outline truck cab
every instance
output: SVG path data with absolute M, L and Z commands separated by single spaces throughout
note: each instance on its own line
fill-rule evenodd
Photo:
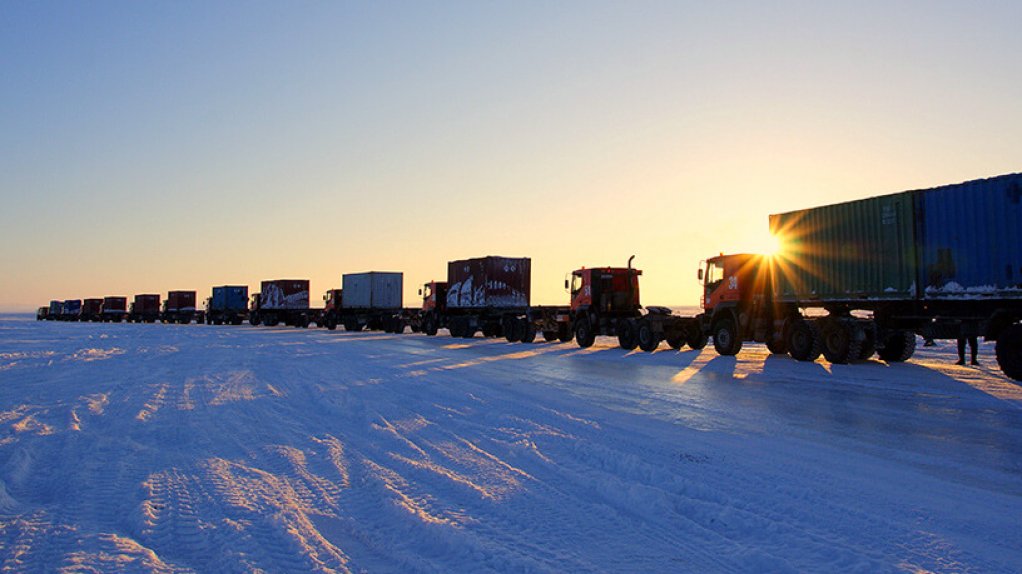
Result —
M 726 255 L 722 254 L 707 260 L 699 273 L 700 279 L 703 283 L 703 297 L 700 305 L 710 314 L 719 307 L 733 307 L 742 302 L 750 302 L 754 299 L 765 297 L 768 293 L 770 267 L 766 256 L 755 254 L 736 254 Z
M 592 310 L 602 314 L 608 314 L 616 316 L 637 316 L 641 307 L 639 296 L 639 288 L 638 277 L 642 274 L 641 270 L 626 268 L 604 267 L 600 268 L 583 268 L 572 272 L 570 287 L 570 307 L 572 312 Z
M 328 290 L 323 295 L 324 306 L 321 325 L 330 330 L 335 330 L 340 321 L 343 297 L 343 289 L 337 288 Z
M 703 286 L 703 294 L 700 304 L 706 312 L 702 315 L 705 327 L 713 338 L 715 348 L 720 355 L 734 355 L 741 349 L 743 341 L 765 342 L 772 352 L 780 352 L 784 347 L 784 329 L 782 324 L 786 313 L 773 305 L 772 286 L 773 260 L 768 255 L 746 254 L 723 254 L 706 260 L 704 265 L 699 269 L 698 276 Z
M 438 312 L 443 310 L 446 304 L 448 282 L 432 281 L 423 285 L 423 289 L 419 293 L 423 296 L 422 311 L 426 312 L 430 311 L 434 311 Z

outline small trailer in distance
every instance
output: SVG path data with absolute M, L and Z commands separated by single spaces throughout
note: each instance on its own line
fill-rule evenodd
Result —
M 346 331 L 360 331 L 366 328 L 373 330 L 383 330 L 396 333 L 399 323 L 403 331 L 402 310 L 403 288 L 403 272 L 374 272 L 343 274 L 342 279 L 342 289 L 331 289 L 324 295 L 325 305 L 322 324 L 329 329 L 335 329 L 338 324 L 343 325 Z
M 248 304 L 249 298 L 247 286 L 238 286 L 226 285 L 212 288 L 212 295 L 206 302 L 206 324 L 219 325 L 223 324 L 240 325 L 248 318 Z
M 250 324 L 254 325 L 275 326 L 281 323 L 286 325 L 304 328 L 320 319 L 321 311 L 309 308 L 309 280 L 282 279 L 262 281 L 260 292 L 252 295 L 249 318 Z
M 100 298 L 88 298 L 83 300 L 78 316 L 78 321 L 87 322 L 98 322 L 103 320 L 103 307 L 104 299 Z
M 169 291 L 167 298 L 163 302 L 160 319 L 164 323 L 170 323 L 189 324 L 196 318 L 197 310 L 196 304 L 197 298 L 196 291 Z
M 121 322 L 127 316 L 127 298 L 118 296 L 109 296 L 102 299 L 102 307 L 101 316 L 103 322 Z
M 127 322 L 140 323 L 155 323 L 160 317 L 160 313 L 161 303 L 159 294 L 140 294 L 135 296 L 129 307 L 127 318 Z
M 61 302 L 60 311 L 57 316 L 57 320 L 64 321 L 78 321 L 82 305 L 82 301 L 78 298 L 73 300 L 65 300 Z

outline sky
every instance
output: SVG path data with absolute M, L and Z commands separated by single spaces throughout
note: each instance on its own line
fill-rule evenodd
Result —
M 565 304 L 564 275 L 581 266 L 623 265 L 635 254 L 645 305 L 697 305 L 699 261 L 720 253 L 761 251 L 769 245 L 768 214 L 1022 171 L 1022 3 L 1015 1 L 697 2 L 609 1 L 484 2 L 5 2 L 0 11 L 0 312 L 27 311 L 53 300 L 196 289 L 204 299 L 212 285 L 249 284 L 275 278 L 310 278 L 314 301 L 346 272 L 404 271 L 405 306 L 414 306 L 421 283 L 443 279 L 449 260 L 488 255 L 531 257 L 534 304 Z

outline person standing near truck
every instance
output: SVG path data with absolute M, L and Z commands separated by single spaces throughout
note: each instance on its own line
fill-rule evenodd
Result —
M 957 365 L 965 365 L 965 348 L 967 342 L 970 349 L 971 360 L 970 364 L 975 366 L 979 365 L 977 358 L 978 338 L 978 328 L 974 321 L 964 321 L 960 326 L 959 332 L 957 340 L 958 358 Z

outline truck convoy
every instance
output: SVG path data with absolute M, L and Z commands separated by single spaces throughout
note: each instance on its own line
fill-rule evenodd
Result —
M 701 314 L 677 317 L 664 307 L 640 305 L 638 269 L 628 266 L 579 268 L 565 285 L 571 295 L 567 306 L 531 306 L 531 259 L 492 256 L 448 262 L 446 281 L 433 281 L 424 285 L 421 310 L 401 309 L 402 274 L 374 272 L 343 275 L 343 288 L 327 291 L 325 311 L 310 309 L 308 280 L 266 280 L 254 296 L 248 318 L 251 324 L 308 326 L 310 322 L 357 331 L 367 327 L 402 333 L 406 324 L 431 336 L 446 327 L 453 337 L 502 336 L 509 341 L 533 342 L 540 332 L 546 341 L 574 339 L 582 348 L 592 345 L 597 335 L 616 336 L 621 348 L 653 351 L 665 340 L 670 347 L 701 349 L 712 339 L 716 353 L 735 356 L 746 342 L 763 342 L 772 353 L 785 353 L 800 361 L 815 361 L 821 354 L 832 363 L 850 363 L 876 356 L 889 363 L 907 360 L 914 353 L 917 335 L 948 339 L 975 333 L 995 343 L 997 361 L 1007 376 L 1022 381 L 1022 173 L 951 185 L 897 193 L 769 216 L 770 231 L 782 241 L 782 249 L 774 255 L 739 253 L 710 257 L 699 266 Z M 83 308 L 80 300 L 53 301 L 39 312 L 45 319 L 78 320 Z M 103 300 L 104 320 L 111 306 Z
M 248 318 L 248 303 L 249 299 L 247 286 L 226 285 L 212 288 L 212 296 L 206 300 L 206 324 L 219 325 L 223 324 L 240 325 Z

